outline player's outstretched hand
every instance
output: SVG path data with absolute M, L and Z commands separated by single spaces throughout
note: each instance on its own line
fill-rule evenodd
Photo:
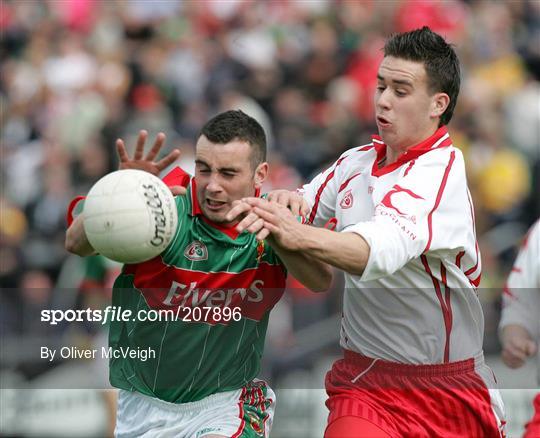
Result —
M 161 132 L 157 135 L 153 145 L 149 152 L 143 158 L 144 152 L 144 148 L 148 135 L 147 130 L 140 130 L 133 158 L 129 157 L 123 139 L 117 139 L 116 144 L 117 153 L 119 158 L 119 170 L 128 169 L 136 169 L 145 171 L 157 176 L 168 166 L 178 159 L 181 150 L 175 149 L 158 161 L 155 160 L 164 143 L 166 138 L 165 134 Z M 186 188 L 179 186 L 172 186 L 170 188 L 173 195 L 182 195 L 186 193 Z
M 298 249 L 298 243 L 302 237 L 302 226 L 297 220 L 295 215 L 285 206 L 259 198 L 243 198 L 243 203 L 248 204 L 252 209 L 250 213 L 238 224 L 236 228 L 239 233 L 246 230 L 256 235 L 258 240 L 263 240 L 271 234 L 272 237 L 282 248 L 294 251 Z
M 298 216 L 305 216 L 309 211 L 309 205 L 301 195 L 296 192 L 287 190 L 283 190 L 274 190 L 270 192 L 267 197 L 268 200 L 274 202 L 290 209 L 293 215 Z
M 520 326 L 514 325 L 509 325 L 503 329 L 503 334 L 502 338 L 503 348 L 501 357 L 504 363 L 511 368 L 518 368 L 522 366 L 529 357 L 536 355 L 538 348 L 537 344 L 530 338 L 530 336 L 526 330 Z

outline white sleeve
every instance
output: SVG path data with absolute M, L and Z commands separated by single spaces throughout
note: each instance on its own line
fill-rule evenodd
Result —
M 390 275 L 403 267 L 411 260 L 429 251 L 447 251 L 451 249 L 463 247 L 465 243 L 465 233 L 459 230 L 472 228 L 468 207 L 465 171 L 462 155 L 457 150 L 450 150 L 450 153 L 430 152 L 424 155 L 435 154 L 416 164 L 408 175 L 403 177 L 384 194 L 376 206 L 374 215 L 370 221 L 358 223 L 346 228 L 342 232 L 353 232 L 362 236 L 370 246 L 370 253 L 367 265 L 360 280 L 373 280 Z
M 506 326 L 512 324 L 516 324 L 525 328 L 534 338 L 539 339 L 540 335 L 540 220 L 531 229 L 520 250 L 506 284 L 503 294 L 503 306 L 499 328 L 500 331 Z
M 310 183 L 306 184 L 297 191 L 304 197 L 310 207 L 310 211 L 306 217 L 308 223 L 320 227 L 324 226 L 330 219 L 335 217 L 335 211 L 336 199 L 338 191 L 338 180 L 339 178 L 337 174 L 342 161 L 347 157 L 343 154 L 334 164 L 327 169 L 316 176 Z

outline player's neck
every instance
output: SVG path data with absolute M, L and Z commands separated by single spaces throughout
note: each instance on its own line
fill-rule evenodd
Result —
M 386 153 L 386 159 L 384 165 L 388 165 L 392 164 L 398 160 L 402 155 L 406 154 L 408 150 L 416 146 L 425 141 L 434 135 L 438 128 L 439 127 L 435 126 L 427 130 L 422 134 L 413 139 L 398 145 L 387 144 Z

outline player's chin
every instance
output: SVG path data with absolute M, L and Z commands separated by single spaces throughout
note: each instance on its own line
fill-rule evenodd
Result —
M 229 222 L 227 221 L 226 216 L 229 211 L 230 211 L 230 207 L 231 206 L 226 206 L 226 205 L 216 211 L 216 209 L 209 209 L 207 208 L 203 210 L 205 216 L 210 220 L 215 223 L 221 224 L 225 224 Z

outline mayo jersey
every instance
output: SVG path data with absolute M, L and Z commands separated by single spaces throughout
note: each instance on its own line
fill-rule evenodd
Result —
M 175 197 L 178 214 L 178 227 L 172 241 L 164 253 L 148 262 L 126 266 L 114 284 L 112 304 L 118 309 L 132 311 L 132 317 L 125 321 L 115 319 L 110 323 L 109 348 L 118 353 L 110 359 L 110 381 L 113 386 L 130 391 L 135 391 L 173 403 L 193 402 L 214 393 L 238 389 L 258 375 L 270 310 L 283 294 L 286 272 L 281 262 L 272 250 L 249 233 L 237 234 L 234 229 L 226 229 L 210 222 L 202 215 L 196 198 L 195 181 L 192 180 L 187 195 Z
M 540 219 L 531 228 L 525 238 L 503 291 L 503 305 L 499 329 L 502 330 L 506 325 L 516 324 L 525 328 L 536 342 L 540 342 Z M 537 358 L 538 364 L 538 382 L 540 382 L 540 351 Z
M 467 184 L 462 152 L 452 146 L 447 129 L 443 126 L 431 137 L 411 148 L 395 162 L 385 166 L 386 146 L 378 136 L 374 136 L 370 144 L 348 150 L 329 168 L 300 190 L 312 208 L 307 221 L 321 227 L 329 221 L 334 223 L 338 232 L 353 232 L 362 236 L 371 247 L 366 269 L 361 276 L 346 273 L 341 334 L 341 347 L 375 358 L 408 364 L 434 364 L 470 358 L 481 353 L 484 323 L 482 310 L 476 291 L 481 275 L 480 255 L 475 235 L 474 210 Z

